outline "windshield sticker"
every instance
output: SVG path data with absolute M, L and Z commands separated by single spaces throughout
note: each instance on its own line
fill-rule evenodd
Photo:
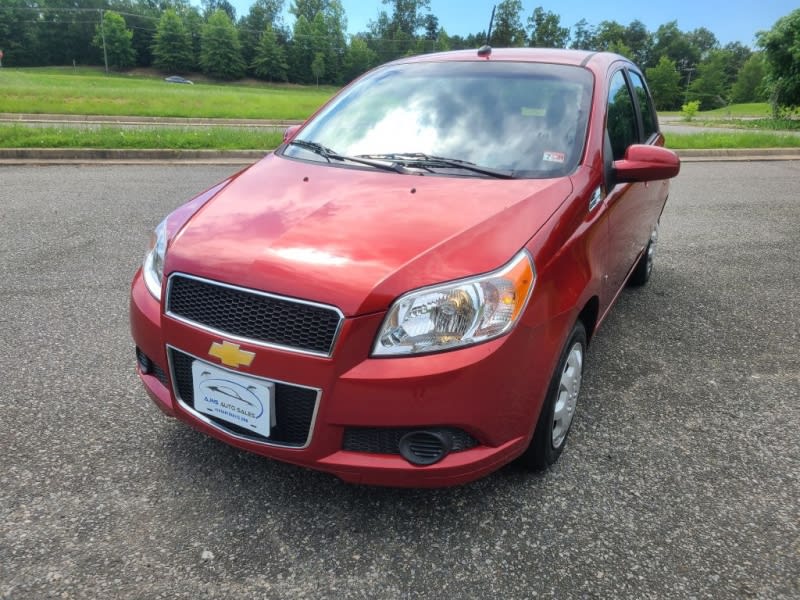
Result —
M 565 154 L 561 152 L 556 152 L 548 151 L 543 153 L 543 160 L 549 162 L 564 163 L 566 158 Z

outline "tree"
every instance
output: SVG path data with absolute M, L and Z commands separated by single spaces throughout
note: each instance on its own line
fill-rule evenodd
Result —
M 183 73 L 188 72 L 192 67 L 195 61 L 192 51 L 191 41 L 182 20 L 175 11 L 170 9 L 164 12 L 159 21 L 156 32 L 152 49 L 154 64 L 160 71 Z
M 526 39 L 526 33 L 521 20 L 521 14 L 523 9 L 521 0 L 505 0 L 497 5 L 492 33 L 491 43 L 499 47 L 520 47 L 525 45 Z
M 204 8 L 204 12 L 207 19 L 209 19 L 213 14 L 219 10 L 225 12 L 231 22 L 236 22 L 236 11 L 232 4 L 227 0 L 202 0 L 202 4 Z
M 288 80 L 288 65 L 284 49 L 278 43 L 277 37 L 271 25 L 268 24 L 263 32 L 252 63 L 252 67 L 253 71 L 257 77 L 271 81 L 280 81 L 284 82 Z
M 103 11 L 102 24 L 97 24 L 95 35 L 92 42 L 98 49 L 105 49 L 109 65 L 120 70 L 134 65 L 136 56 L 132 44 L 133 32 L 126 28 L 125 20 L 120 14 L 113 11 Z
M 280 22 L 284 0 L 256 0 L 250 7 L 248 14 L 240 19 L 237 25 L 240 41 L 242 45 L 242 54 L 246 64 L 251 65 L 256 55 L 258 46 L 267 27 L 271 27 L 274 34 Z
M 294 0 L 289 10 L 296 16 L 293 38 L 293 71 L 296 67 L 300 69 L 300 74 L 296 76 L 299 81 L 308 82 L 314 80 L 311 65 L 317 52 L 322 53 L 325 64 L 325 80 L 334 83 L 341 82 L 343 75 L 343 65 L 347 47 L 345 36 L 347 22 L 344 10 L 340 0 Z M 309 36 L 303 40 L 298 36 Z
M 586 19 L 581 19 L 573 26 L 572 41 L 570 48 L 584 50 L 593 50 L 596 46 L 595 32 L 594 27 L 590 26 Z
M 0 5 L 0 45 L 5 55 L 3 59 L 5 66 L 30 66 L 40 64 L 45 64 L 42 50 L 40 46 L 40 38 L 36 27 L 38 23 L 31 23 L 30 11 L 26 9 L 28 5 L 26 0 L 4 0 Z
M 399 33 L 404 33 L 411 39 L 415 38 L 417 29 L 422 26 L 424 17 L 423 12 L 429 10 L 430 6 L 429 0 L 382 0 L 383 4 L 390 4 L 394 7 L 390 22 L 391 29 Z
M 545 11 L 540 5 L 534 9 L 533 13 L 528 19 L 528 28 L 530 32 L 529 39 L 529 46 L 533 47 L 552 48 L 565 48 L 569 39 L 569 28 L 560 27 L 560 17 L 556 14 L 550 11 Z
M 294 26 L 291 45 L 289 51 L 290 78 L 293 82 L 304 83 L 310 83 L 312 80 L 312 74 L 310 68 L 314 55 L 314 31 L 312 25 L 304 15 L 300 15 L 296 20 Z
M 740 70 L 731 91 L 731 103 L 744 103 L 761 101 L 765 99 L 763 87 L 765 71 L 764 59 L 762 53 L 754 53 L 749 57 Z
M 245 67 L 241 54 L 241 47 L 236 29 L 227 13 L 222 10 L 217 10 L 209 18 L 202 31 L 200 64 L 204 73 L 212 77 L 220 79 L 238 79 L 244 75 Z
M 348 82 L 354 79 L 374 66 L 378 63 L 378 58 L 375 52 L 371 49 L 363 38 L 355 36 L 351 40 L 344 61 L 344 81 Z
M 439 18 L 430 13 L 425 15 L 422 20 L 422 27 L 424 31 L 424 39 L 431 41 L 437 40 L 440 29 L 439 24 Z
M 677 21 L 672 21 L 658 27 L 654 35 L 653 55 L 658 57 L 665 56 L 674 61 L 681 72 L 689 72 L 696 67 L 701 57 L 701 51 L 692 42 L 685 33 L 678 28 Z
M 376 21 L 369 22 L 369 32 L 365 35 L 365 39 L 369 45 L 378 55 L 381 61 L 390 60 L 400 56 L 418 52 L 417 41 L 418 37 L 417 31 L 426 25 L 426 13 L 429 9 L 429 0 L 382 0 L 384 5 L 391 5 L 393 9 L 391 16 L 385 11 L 380 11 Z
M 719 48 L 719 43 L 715 35 L 711 31 L 704 27 L 701 27 L 686 34 L 689 43 L 699 51 L 700 61 L 708 57 L 711 51 Z
M 778 20 L 770 31 L 760 32 L 757 36 L 758 44 L 763 50 L 767 74 L 765 84 L 775 113 L 784 110 L 792 110 L 800 105 L 800 9 L 796 9 L 788 15 Z
M 190 6 L 180 14 L 183 21 L 190 43 L 191 67 L 192 70 L 199 69 L 199 63 L 201 52 L 202 29 L 205 22 L 196 7 Z
M 594 38 L 594 49 L 602 51 L 611 51 L 611 47 L 618 49 L 623 45 L 627 46 L 625 42 L 625 36 L 626 30 L 624 26 L 616 21 L 610 21 L 607 20 L 600 22 L 595 31 Z
M 689 86 L 687 98 L 691 100 L 698 100 L 701 104 L 701 110 L 708 110 L 725 106 L 728 102 L 729 87 L 726 74 L 726 66 L 728 59 L 728 54 L 721 50 L 715 50 L 710 53 L 707 59 L 700 64 L 697 69 L 698 75 Z
M 657 110 L 671 110 L 679 108 L 681 103 L 681 89 L 680 84 L 681 76 L 676 67 L 676 63 L 666 56 L 662 56 L 659 60 L 657 66 L 646 69 L 646 74 L 650 89 Z
M 643 68 L 649 64 L 653 43 L 652 36 L 641 21 L 634 20 L 624 29 L 623 38 L 624 43 L 630 52 L 629 56 L 632 60 Z
M 325 72 L 325 63 L 324 54 L 318 51 L 315 55 L 311 65 L 311 71 L 316 81 L 316 85 L 319 86 L 319 79 L 324 76 Z

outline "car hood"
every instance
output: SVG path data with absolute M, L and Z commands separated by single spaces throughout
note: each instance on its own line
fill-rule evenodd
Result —
M 568 196 L 572 188 L 569 178 L 538 180 L 507 180 L 464 177 L 419 176 L 316 164 L 271 155 L 236 176 L 188 220 L 170 243 L 164 272 L 183 272 L 240 286 L 335 305 L 347 316 L 385 310 L 397 296 L 411 289 L 490 271 L 510 260 Z

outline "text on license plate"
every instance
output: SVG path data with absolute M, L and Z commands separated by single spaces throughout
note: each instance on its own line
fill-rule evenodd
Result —
M 192 368 L 195 410 L 219 419 L 265 437 L 269 437 L 271 427 L 275 425 L 274 395 L 275 383 L 226 370 L 196 359 L 192 364 Z

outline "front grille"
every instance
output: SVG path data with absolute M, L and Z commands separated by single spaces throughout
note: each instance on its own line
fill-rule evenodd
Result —
M 301 447 L 307 443 L 317 400 L 317 390 L 275 382 L 275 397 L 276 425 L 270 429 L 270 436 L 266 437 L 256 434 L 251 431 L 209 415 L 202 415 L 217 424 L 221 428 L 250 439 L 286 446 Z M 177 395 L 187 405 L 194 408 L 192 373 L 192 362 L 196 359 L 175 349 L 169 349 L 174 376 Z
M 429 431 L 450 434 L 453 443 L 452 452 L 469 449 L 478 445 L 478 441 L 466 432 L 458 428 L 444 427 L 433 428 L 425 427 L 390 428 L 371 428 L 349 427 L 344 431 L 343 449 L 356 452 L 363 452 L 383 454 L 399 454 L 399 443 L 401 438 L 408 433 L 418 431 Z
M 170 277 L 167 312 L 171 315 L 220 332 L 245 339 L 318 354 L 330 355 L 342 316 L 336 309 L 285 298 L 279 298 L 255 291 L 237 288 L 179 275 Z

